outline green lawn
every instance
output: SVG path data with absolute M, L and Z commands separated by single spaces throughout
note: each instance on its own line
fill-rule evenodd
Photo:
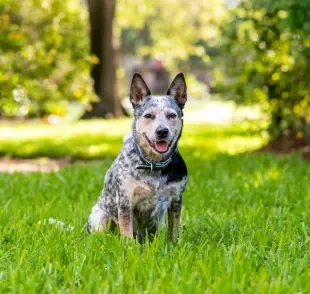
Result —
M 94 121 L 54 127 L 34 124 L 5 126 L 0 127 L 0 154 L 24 157 L 45 156 L 83 158 L 104 158 L 92 163 L 82 163 L 66 167 L 57 173 L 0 174 L 0 293 L 227 293 L 310 293 L 310 163 L 293 156 L 279 156 L 246 152 L 259 147 L 263 142 L 255 132 L 250 133 L 244 125 L 230 126 L 215 126 L 191 123 L 186 125 L 180 147 L 189 168 L 189 182 L 184 198 L 182 221 L 183 228 L 179 242 L 174 245 L 166 241 L 165 232 L 161 232 L 154 242 L 140 245 L 133 241 L 121 239 L 116 235 L 106 234 L 87 235 L 83 227 L 101 189 L 105 172 L 121 146 L 122 136 L 131 128 L 128 120 L 113 121 Z M 62 227 L 48 223 L 49 217 L 65 222 L 68 226 Z

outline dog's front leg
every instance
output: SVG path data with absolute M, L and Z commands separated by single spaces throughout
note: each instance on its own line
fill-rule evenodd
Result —
M 130 237 L 128 238 L 133 238 L 133 215 L 132 208 L 128 205 L 121 205 L 118 209 L 118 218 L 120 230 L 120 234 L 123 236 Z
M 182 199 L 181 197 L 177 200 L 173 200 L 168 210 L 168 236 L 171 241 L 176 241 L 179 235 L 180 220 L 182 204 Z

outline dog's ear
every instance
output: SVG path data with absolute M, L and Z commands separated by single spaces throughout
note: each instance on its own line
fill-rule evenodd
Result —
M 166 93 L 167 95 L 172 96 L 174 97 L 177 103 L 182 110 L 187 100 L 187 89 L 184 75 L 182 74 L 184 73 L 179 73 L 174 79 L 171 84 Z
M 134 106 L 144 99 L 142 98 L 151 95 L 151 93 L 147 85 L 139 73 L 135 73 L 133 77 L 130 89 L 130 101 L 132 104 Z

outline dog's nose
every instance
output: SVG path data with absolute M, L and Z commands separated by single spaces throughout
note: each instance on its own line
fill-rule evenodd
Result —
M 160 127 L 156 130 L 156 134 L 159 139 L 163 139 L 166 138 L 169 132 L 168 128 Z

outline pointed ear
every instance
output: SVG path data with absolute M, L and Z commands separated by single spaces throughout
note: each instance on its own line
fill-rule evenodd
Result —
M 139 73 L 135 73 L 133 77 L 130 89 L 130 102 L 131 102 L 133 106 L 137 104 L 144 99 L 143 98 L 143 97 L 151 95 L 151 93 L 147 85 Z
M 183 73 L 179 73 L 174 79 L 171 84 L 166 93 L 167 95 L 172 96 L 174 97 L 177 103 L 182 110 L 187 100 L 187 89 L 185 79 Z

